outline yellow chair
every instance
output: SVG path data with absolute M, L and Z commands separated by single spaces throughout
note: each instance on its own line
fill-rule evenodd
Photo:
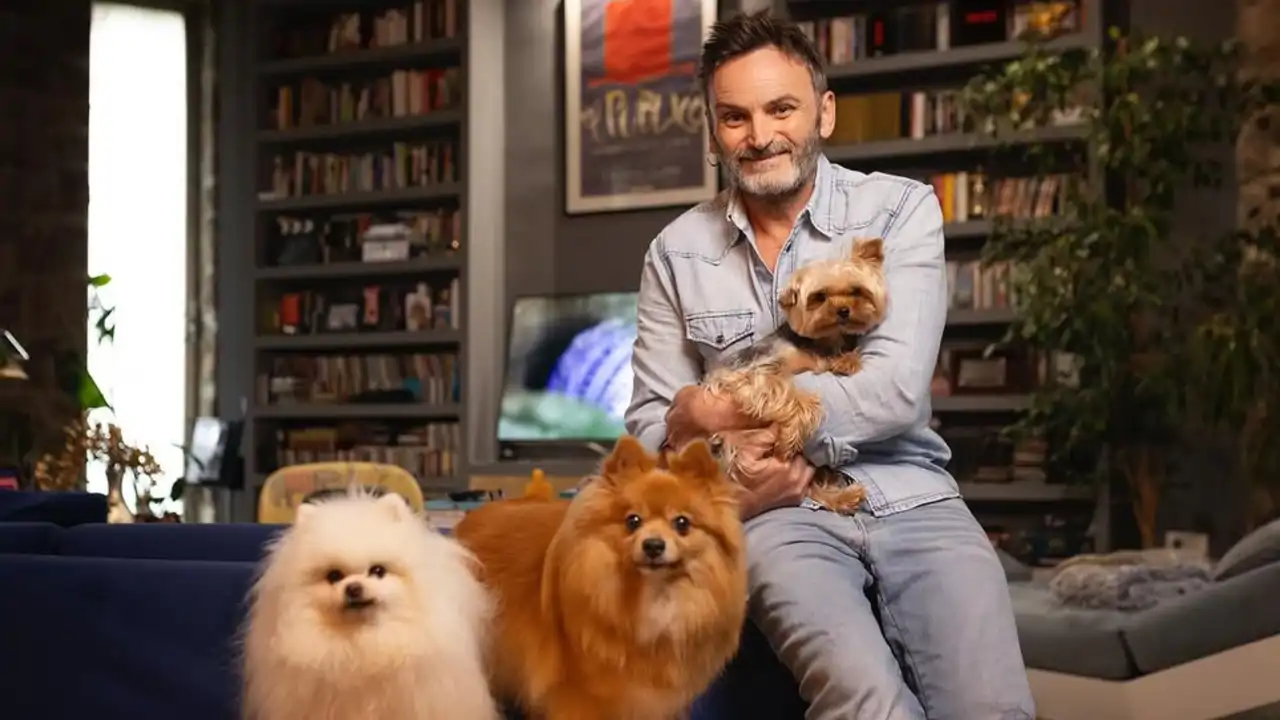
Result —
M 352 485 L 376 488 L 401 495 L 415 512 L 422 512 L 424 505 L 423 494 L 414 476 L 401 467 L 369 462 L 324 462 L 289 466 L 277 470 L 268 477 L 260 492 L 257 513 L 258 523 L 292 524 L 297 507 L 315 493 L 327 491 L 344 491 Z

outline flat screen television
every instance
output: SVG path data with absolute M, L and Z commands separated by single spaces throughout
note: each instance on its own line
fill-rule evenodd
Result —
M 600 455 L 624 432 L 623 416 L 631 398 L 633 378 L 631 360 L 636 333 L 637 293 L 631 292 L 519 297 L 513 304 L 509 323 L 505 375 L 498 416 L 497 440 L 501 459 L 575 458 Z

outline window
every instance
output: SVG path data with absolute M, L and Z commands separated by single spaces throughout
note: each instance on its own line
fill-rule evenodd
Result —
M 104 306 L 114 307 L 115 340 L 99 343 L 91 312 L 88 343 L 88 369 L 115 410 L 94 410 L 89 421 L 115 421 L 130 442 L 150 448 L 163 470 L 164 484 L 158 491 L 167 492 L 168 481 L 182 474 L 188 374 L 187 314 L 188 300 L 188 74 L 187 35 L 182 12 L 103 2 L 94 3 L 90 39 L 90 84 L 88 274 L 108 274 L 112 281 L 97 293 Z M 105 469 L 92 463 L 88 469 L 89 490 L 106 492 Z M 125 480 L 125 502 L 133 507 L 132 485 Z

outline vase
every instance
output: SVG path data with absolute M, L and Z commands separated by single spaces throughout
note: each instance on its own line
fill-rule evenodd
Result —
M 107 523 L 132 523 L 134 518 L 124 501 L 122 492 L 123 472 L 111 467 L 107 473 L 108 484 L 107 499 L 108 504 Z

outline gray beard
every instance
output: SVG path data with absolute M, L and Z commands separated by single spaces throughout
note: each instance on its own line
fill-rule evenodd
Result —
M 723 151 L 718 152 L 721 174 L 726 184 L 741 194 L 767 202 L 783 202 L 795 196 L 813 177 L 816 173 L 821 147 L 820 135 L 814 134 L 792 149 L 790 159 L 794 169 L 793 176 L 782 182 L 744 176 L 741 170 L 740 161 L 735 157 L 727 157 Z

